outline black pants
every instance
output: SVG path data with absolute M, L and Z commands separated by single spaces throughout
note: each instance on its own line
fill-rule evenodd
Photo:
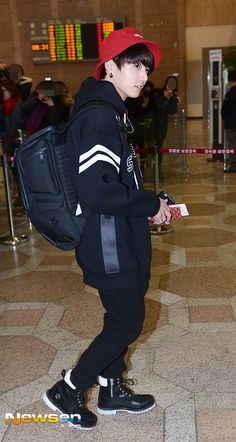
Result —
M 128 345 L 135 341 L 141 333 L 145 314 L 144 297 L 148 289 L 148 282 L 137 287 L 133 287 L 125 289 L 101 290 L 99 292 L 102 303 L 105 309 L 103 330 L 92 342 L 88 348 L 81 356 L 77 364 L 72 371 L 71 376 L 72 383 L 78 388 L 85 390 L 95 383 L 99 374 L 108 378 L 113 378 L 120 375 L 126 368 L 124 358 L 128 349 Z

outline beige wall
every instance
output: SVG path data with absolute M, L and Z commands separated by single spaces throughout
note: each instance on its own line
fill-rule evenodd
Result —
M 186 67 L 187 89 L 187 116 L 192 117 L 198 117 L 203 115 L 203 82 L 207 82 L 207 76 L 203 76 L 203 64 L 202 49 L 205 48 L 218 48 L 216 49 L 232 46 L 236 46 L 236 25 L 220 25 L 218 26 L 192 27 L 186 27 Z
M 187 116 L 192 117 L 198 117 L 203 115 L 203 89 L 206 87 L 207 77 L 203 77 L 202 48 L 222 48 L 236 46 L 236 0 L 197 0 L 186 0 L 186 62 Z
M 234 25 L 236 21 L 236 0 L 185 0 L 186 8 L 186 27 L 198 27 L 224 25 Z
M 184 0 L 74 0 L 34 0 L 1 0 L 0 30 L 0 47 L 1 61 L 8 63 L 19 63 L 24 67 L 25 75 L 33 77 L 34 86 L 48 73 L 55 79 L 59 79 L 66 82 L 74 94 L 82 81 L 89 75 L 93 75 L 96 62 L 92 62 L 45 64 L 33 64 L 31 57 L 31 48 L 29 34 L 29 24 L 31 20 L 54 18 L 62 18 L 78 17 L 82 18 L 93 17 L 115 17 L 124 16 L 128 26 L 136 26 L 141 30 L 146 38 L 152 39 L 160 43 L 163 49 L 163 58 L 159 69 L 157 73 L 152 74 L 151 79 L 157 85 L 162 85 L 167 75 L 176 72 L 180 72 L 180 93 L 183 103 L 185 94 L 185 13 Z

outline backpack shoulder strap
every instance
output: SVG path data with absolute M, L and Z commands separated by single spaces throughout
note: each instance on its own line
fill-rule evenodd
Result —
M 110 103 L 104 100 L 91 100 L 78 107 L 73 113 L 73 110 L 70 119 L 65 127 L 66 131 L 70 125 L 76 120 L 81 113 L 89 109 L 91 109 L 97 107 L 103 107 L 109 109 L 113 114 L 117 122 L 122 139 L 123 139 L 124 135 L 125 132 L 126 134 L 126 127 L 119 114 L 115 107 Z

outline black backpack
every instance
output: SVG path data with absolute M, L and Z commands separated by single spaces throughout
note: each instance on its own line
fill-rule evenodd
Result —
M 70 120 L 66 127 L 62 128 L 54 126 L 49 126 L 39 131 L 27 139 L 16 149 L 13 164 L 17 169 L 18 178 L 23 205 L 30 220 L 38 232 L 53 245 L 63 250 L 69 250 L 75 248 L 79 243 L 83 229 L 89 214 L 89 210 L 85 208 L 81 213 L 76 194 L 71 178 L 68 159 L 67 141 L 67 132 L 68 128 L 74 120 L 78 118 L 83 111 L 96 106 L 102 106 L 110 108 L 113 112 L 116 119 L 119 123 L 119 117 L 114 107 L 108 103 L 101 101 L 92 101 L 80 107 L 77 112 Z

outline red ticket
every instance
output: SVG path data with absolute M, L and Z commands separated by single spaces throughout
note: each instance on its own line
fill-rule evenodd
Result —
M 171 217 L 171 218 L 176 220 L 181 219 L 182 215 L 181 214 L 181 210 L 179 206 L 173 206 L 175 207 L 170 207 Z
M 172 205 L 169 205 L 169 207 L 171 214 L 171 219 L 178 220 L 182 218 L 184 216 L 188 216 L 189 214 L 188 210 L 185 204 L 176 204 Z M 156 218 L 156 216 L 153 216 L 148 218 L 151 223 L 158 224 Z
M 173 205 L 169 205 L 170 211 L 171 211 L 172 219 L 180 219 L 184 216 L 188 216 L 189 214 L 188 210 L 185 204 L 175 204 Z

